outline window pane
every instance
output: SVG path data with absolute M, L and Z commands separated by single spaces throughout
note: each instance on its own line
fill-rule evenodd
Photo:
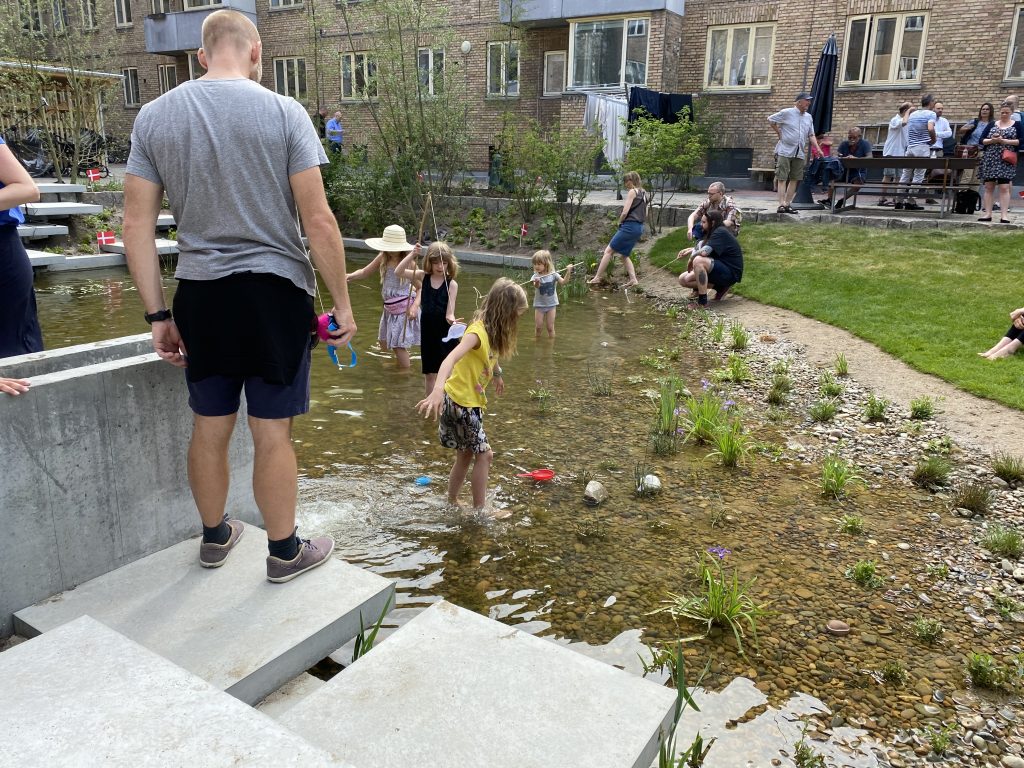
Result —
M 919 64 L 924 32 L 924 16 L 907 16 L 905 23 L 901 47 L 897 80 L 919 80 Z
M 631 84 L 637 84 L 641 85 L 646 83 L 646 73 L 648 46 L 648 26 L 645 20 L 634 20 L 631 30 L 631 34 L 627 35 L 625 62 L 625 82 Z
M 502 44 L 490 44 L 488 48 L 488 94 L 494 95 L 502 93 Z
M 897 32 L 899 19 L 895 17 L 885 17 L 876 19 L 870 64 L 870 73 L 868 79 L 872 81 L 882 81 L 891 79 L 891 69 L 895 36 Z
M 434 94 L 441 94 L 444 89 L 444 49 L 437 49 L 433 51 L 433 75 L 431 92 Z
M 725 60 L 728 30 L 712 30 L 709 48 L 709 55 L 707 79 L 708 86 L 720 86 L 724 85 Z
M 843 75 L 843 81 L 860 81 L 862 74 L 863 51 L 868 28 L 867 19 L 859 19 L 852 22 L 850 26 L 849 39 L 847 43 L 846 62 Z
M 1024 78 L 1024 36 L 1024 8 L 1017 10 L 1016 21 L 1016 29 L 1015 36 L 1011 43 L 1006 75 L 1007 78 Z
M 573 79 L 572 83 L 573 87 L 592 87 L 621 85 L 622 79 L 623 21 L 601 21 L 574 24 Z M 646 36 L 642 47 L 646 50 Z
M 282 60 L 277 60 L 274 62 L 275 72 L 275 91 L 280 94 L 286 94 L 285 62 Z
M 561 93 L 564 87 L 565 69 L 565 54 L 561 52 L 558 53 L 548 54 L 545 58 L 544 91 L 546 95 Z
M 348 55 L 342 56 L 342 98 L 353 98 L 353 93 L 352 57 Z
M 297 92 L 293 94 L 295 98 L 301 101 L 305 101 L 307 97 L 306 70 L 305 61 L 304 59 L 298 59 L 296 64 L 297 74 Z
M 420 49 L 418 52 L 418 74 L 421 86 L 426 89 L 429 89 L 430 74 L 431 68 L 431 58 L 429 49 Z
M 506 59 L 506 78 L 505 91 L 506 95 L 519 95 L 519 46 L 518 42 L 512 42 L 507 45 L 508 51 Z
M 736 28 L 733 33 L 732 48 L 730 56 L 730 77 L 729 84 L 742 86 L 747 84 L 746 77 L 746 71 L 748 60 L 750 30 L 746 28 Z
M 769 80 L 771 55 L 774 30 L 772 27 L 759 27 L 756 31 L 753 49 L 752 74 L 751 85 L 757 86 L 768 84 Z

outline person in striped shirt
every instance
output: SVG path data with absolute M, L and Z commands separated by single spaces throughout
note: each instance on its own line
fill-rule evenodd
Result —
M 937 140 L 935 127 L 937 116 L 933 109 L 936 99 L 931 93 L 921 98 L 921 108 L 912 112 L 907 122 L 907 157 L 931 157 L 931 145 Z M 894 209 L 923 210 L 923 206 L 917 205 L 914 195 L 914 188 L 903 186 L 911 184 L 918 187 L 923 183 L 926 168 L 913 169 L 903 168 L 900 179 L 900 190 Z

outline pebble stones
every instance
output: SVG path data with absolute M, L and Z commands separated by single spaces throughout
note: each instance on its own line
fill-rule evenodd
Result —
M 1024 583 L 1024 567 L 1014 569 L 1012 573 L 1012 577 L 1019 583 Z
M 603 484 L 595 480 L 591 480 L 586 485 L 584 493 L 584 502 L 591 506 L 596 506 L 602 502 L 608 497 L 608 493 Z
M 832 619 L 827 622 L 826 628 L 829 633 L 836 636 L 847 636 L 850 632 L 850 628 L 848 624 L 840 620 Z

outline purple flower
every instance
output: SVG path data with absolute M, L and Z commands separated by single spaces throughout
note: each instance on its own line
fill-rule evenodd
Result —
M 736 405 L 735 401 L 730 399 L 725 401 L 722 406 L 722 410 L 727 410 L 732 407 Z
M 722 560 L 731 553 L 730 549 L 719 546 L 715 546 L 707 549 L 706 551 L 710 554 L 714 555 L 720 560 Z
M 703 390 L 707 390 L 710 386 L 710 382 L 706 379 L 701 379 L 701 386 Z

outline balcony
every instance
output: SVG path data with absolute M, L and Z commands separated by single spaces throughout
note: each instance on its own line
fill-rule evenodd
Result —
M 619 16 L 658 11 L 669 11 L 680 16 L 684 14 L 685 0 L 499 0 L 499 15 L 503 23 L 513 22 L 521 26 L 530 28 L 564 26 L 569 19 L 584 17 Z
M 194 51 L 201 47 L 201 29 L 203 21 L 211 12 L 224 8 L 230 8 L 245 14 L 255 25 L 257 21 L 255 0 L 224 0 L 212 4 L 177 12 L 150 15 L 145 18 L 144 26 L 146 50 L 149 53 L 171 55 L 189 51 Z

